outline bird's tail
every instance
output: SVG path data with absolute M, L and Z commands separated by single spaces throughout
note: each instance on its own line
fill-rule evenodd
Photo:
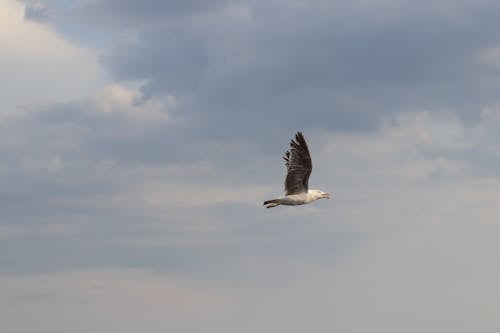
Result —
M 271 199 L 273 200 L 268 200 L 263 203 L 266 207 L 266 208 L 270 208 L 275 207 L 279 205 L 280 205 L 280 203 L 278 199 Z

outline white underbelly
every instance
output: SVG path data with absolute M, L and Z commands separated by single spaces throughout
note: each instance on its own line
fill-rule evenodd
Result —
M 299 194 L 287 195 L 281 198 L 280 199 L 281 204 L 286 205 L 300 205 L 310 203 L 311 201 L 307 193 L 301 193 Z

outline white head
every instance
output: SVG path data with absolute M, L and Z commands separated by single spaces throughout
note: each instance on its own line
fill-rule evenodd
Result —
M 328 193 L 324 192 L 320 190 L 309 190 L 308 192 L 314 195 L 315 200 L 320 199 L 328 199 L 332 197 L 332 195 Z

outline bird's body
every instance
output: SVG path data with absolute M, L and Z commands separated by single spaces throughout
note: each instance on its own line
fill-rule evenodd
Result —
M 268 205 L 266 208 L 274 207 L 280 205 L 291 205 L 291 206 L 307 204 L 319 199 L 324 198 L 323 196 L 325 193 L 319 190 L 309 190 L 306 192 L 299 193 L 297 194 L 285 195 L 281 197 L 275 199 L 269 200 L 264 202 L 264 205 Z
M 275 199 L 265 201 L 264 204 L 268 209 L 279 205 L 300 205 L 307 204 L 319 199 L 326 198 L 330 198 L 330 194 L 324 192 L 320 190 L 308 190 L 308 180 L 312 170 L 312 162 L 307 144 L 301 132 L 298 132 L 295 137 L 295 139 L 290 142 L 291 149 L 286 152 L 284 157 L 287 170 L 287 175 L 285 181 L 285 195 Z

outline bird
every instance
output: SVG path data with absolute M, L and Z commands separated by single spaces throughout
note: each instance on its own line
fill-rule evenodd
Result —
M 290 141 L 290 149 L 286 151 L 283 157 L 287 170 L 287 174 L 285 180 L 285 195 L 274 199 L 264 201 L 263 205 L 267 208 L 271 208 L 281 205 L 288 205 L 293 206 L 307 204 L 311 203 L 319 199 L 332 198 L 331 194 L 315 189 L 308 189 L 308 182 L 312 169 L 312 162 L 308 146 L 301 131 L 296 133 L 295 138 Z

